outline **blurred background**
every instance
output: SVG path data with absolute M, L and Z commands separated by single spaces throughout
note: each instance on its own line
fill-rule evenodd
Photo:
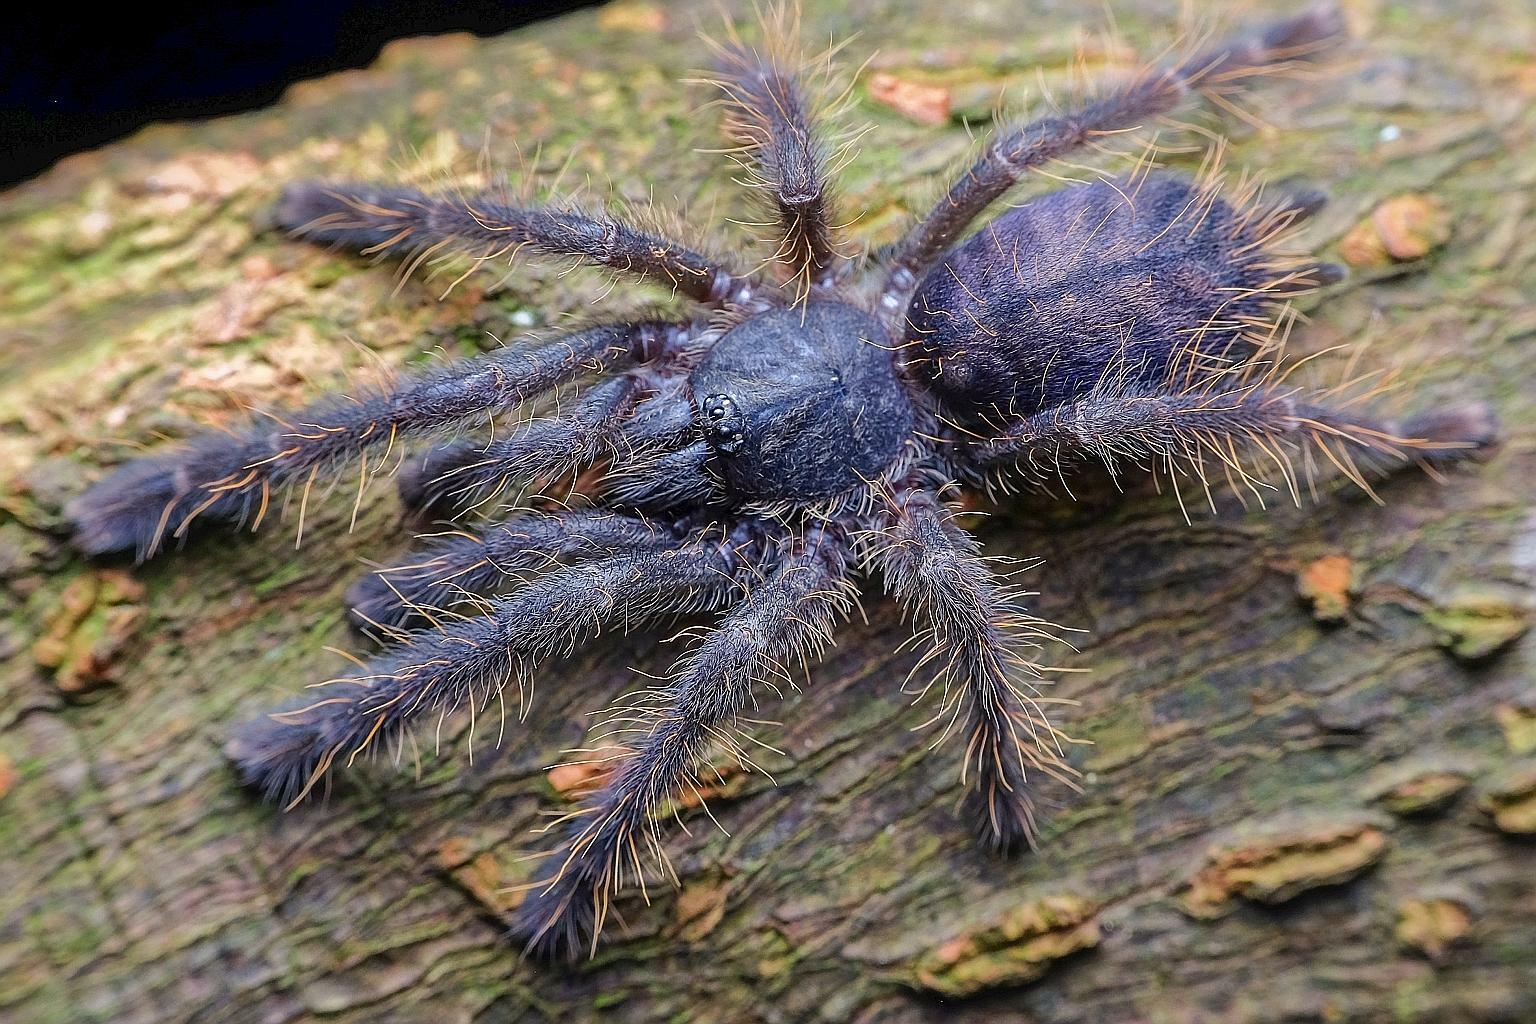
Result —
M 0 188 L 27 179 L 71 153 L 99 146 L 153 121 L 212 116 L 256 108 L 275 101 L 288 84 L 301 79 L 371 63 L 385 43 L 401 37 L 463 31 L 490 36 L 602 0 L 457 0 L 447 3 L 392 0 L 317 2 L 313 0 L 279 0 L 245 4 L 169 3 L 109 5 L 88 16 L 84 8 L 20 5 L 8 18 L 7 32 L 0 35 Z

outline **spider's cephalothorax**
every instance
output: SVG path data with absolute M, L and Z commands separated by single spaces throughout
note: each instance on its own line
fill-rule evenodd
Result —
M 767 499 L 810 500 L 844 494 L 881 475 L 904 447 L 913 427 L 913 407 L 897 377 L 886 332 L 871 314 L 838 301 L 811 301 L 798 308 L 779 308 L 754 316 L 723 335 L 689 377 L 699 429 L 713 452 L 716 471 L 727 493 L 740 500 Z
M 1062 189 L 1027 202 L 966 237 L 968 227 L 1025 176 L 1080 146 L 1146 125 L 1196 91 L 1217 93 L 1313 52 L 1339 32 L 1335 15 L 1316 11 L 1136 76 L 1078 109 L 999 131 L 938 204 L 891 249 L 855 263 L 838 250 L 824 155 L 805 97 L 782 59 L 734 42 L 719 48 L 718 82 L 740 157 L 770 202 L 780 237 L 768 269 L 750 272 L 594 212 L 515 205 L 498 196 L 431 195 L 395 187 L 302 183 L 286 189 L 277 217 L 301 237 L 338 246 L 422 255 L 453 249 L 483 260 L 519 252 L 578 261 L 667 286 L 705 311 L 693 319 L 611 323 L 445 366 L 379 393 L 331 400 L 118 468 L 70 506 L 80 548 L 94 555 L 127 549 L 146 559 L 198 521 L 259 524 L 280 487 L 304 488 L 343 462 L 390 450 L 401 438 L 462 432 L 580 379 L 571 397 L 489 440 L 463 438 L 433 446 L 402 478 L 401 497 L 420 513 L 461 518 L 513 483 L 567 480 L 572 500 L 442 535 L 406 565 L 367 574 L 350 594 L 352 615 L 387 646 L 362 672 L 237 730 L 228 747 L 245 780 L 283 804 L 305 797 L 335 762 L 403 741 L 415 719 L 526 692 L 536 667 L 609 627 L 680 615 L 717 614 L 660 685 L 630 698 L 616 717 L 633 725 L 605 778 L 517 912 L 516 929 L 540 952 L 577 951 L 596 939 L 613 892 L 636 874 L 641 844 L 660 854 L 657 814 L 723 746 L 735 754 L 734 727 L 760 685 L 823 647 L 853 603 L 855 574 L 872 573 L 920 620 L 951 716 L 963 721 L 967 783 L 982 836 L 1005 850 L 1033 841 L 1033 781 L 1070 775 L 1054 731 L 1031 695 L 1042 680 L 1030 653 L 1045 634 L 939 498 L 952 485 L 1055 482 L 1083 461 L 1144 468 L 1203 486 L 1212 478 L 1249 486 L 1265 464 L 1295 491 L 1298 475 L 1327 462 L 1364 484 L 1364 472 L 1453 455 L 1491 440 L 1478 410 L 1444 410 L 1394 425 L 1287 384 L 1276 342 L 1288 297 L 1334 279 L 1335 268 L 1279 251 L 1283 233 L 1318 208 L 1319 196 L 1223 196 L 1213 183 L 1144 171 Z

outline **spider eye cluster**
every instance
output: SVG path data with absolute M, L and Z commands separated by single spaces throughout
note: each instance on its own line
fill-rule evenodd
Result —
M 713 394 L 704 398 L 700 404 L 701 420 L 708 441 L 715 451 L 727 455 L 737 455 L 742 449 L 745 438 L 744 433 L 745 424 L 739 408 L 733 399 L 723 394 Z

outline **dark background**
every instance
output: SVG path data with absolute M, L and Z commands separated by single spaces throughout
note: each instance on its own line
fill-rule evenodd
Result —
M 385 42 L 405 36 L 461 31 L 490 35 L 601 0 L 477 0 L 449 3 L 294 0 L 247 4 L 187 3 L 136 4 L 132 0 L 103 15 L 89 15 L 74 5 L 29 3 L 7 17 L 0 39 L 0 187 L 37 175 L 62 156 L 116 139 L 151 121 L 212 116 L 262 106 L 276 99 L 288 83 L 331 71 L 368 65 Z

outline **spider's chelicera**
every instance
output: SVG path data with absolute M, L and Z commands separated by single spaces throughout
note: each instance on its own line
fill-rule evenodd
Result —
M 1147 71 L 1074 110 L 999 131 L 935 206 L 894 247 L 857 261 L 839 251 L 826 164 L 809 103 L 785 61 L 734 41 L 719 47 L 718 82 L 740 159 L 770 200 L 778 230 L 776 258 L 752 272 L 599 214 L 388 187 L 301 182 L 286 189 L 278 219 L 305 239 L 360 250 L 427 255 L 453 250 L 486 260 L 521 252 L 591 264 L 671 288 L 706 311 L 695 320 L 613 323 L 447 365 L 376 394 L 336 399 L 122 466 L 71 505 L 82 550 L 152 556 L 197 519 L 251 526 L 267 514 L 277 488 L 308 486 L 343 462 L 380 458 L 404 438 L 461 432 L 580 378 L 576 397 L 494 439 L 442 441 L 401 477 L 405 503 L 440 518 L 462 518 L 512 482 L 577 480 L 571 501 L 435 539 L 409 564 L 368 574 L 350 594 L 352 615 L 387 645 L 362 671 L 237 730 L 229 749 L 246 781 L 285 805 L 308 795 L 332 765 L 403 741 L 414 719 L 525 692 L 535 667 L 616 624 L 716 613 L 662 684 L 630 696 L 613 716 L 629 727 L 606 753 L 607 771 L 517 911 L 515 928 L 539 953 L 574 953 L 595 942 L 615 890 L 641 876 L 642 848 L 660 855 L 658 816 L 723 750 L 746 761 L 735 727 L 758 685 L 819 651 L 855 601 L 854 574 L 872 572 L 918 618 L 944 696 L 942 719 L 956 723 L 975 816 L 985 841 L 1010 851 L 1035 839 L 1030 789 L 1038 776 L 1069 777 L 1058 736 L 1035 699 L 1041 671 L 1030 656 L 1047 634 L 940 498 L 949 487 L 1055 483 L 1083 462 L 1147 469 L 1203 487 L 1214 478 L 1257 493 L 1262 466 L 1289 487 L 1323 464 L 1358 479 L 1396 464 L 1450 457 L 1490 439 L 1477 409 L 1443 410 L 1395 425 L 1286 382 L 1276 350 L 1289 297 L 1336 279 L 1337 268 L 1279 250 L 1284 234 L 1318 207 L 1318 195 L 1223 195 L 1213 183 L 1147 171 L 1065 187 L 1010 209 L 967 238 L 967 229 L 1023 177 L 1077 148 L 1143 126 L 1197 91 L 1219 93 L 1315 51 L 1339 32 L 1335 15 L 1316 11 Z

